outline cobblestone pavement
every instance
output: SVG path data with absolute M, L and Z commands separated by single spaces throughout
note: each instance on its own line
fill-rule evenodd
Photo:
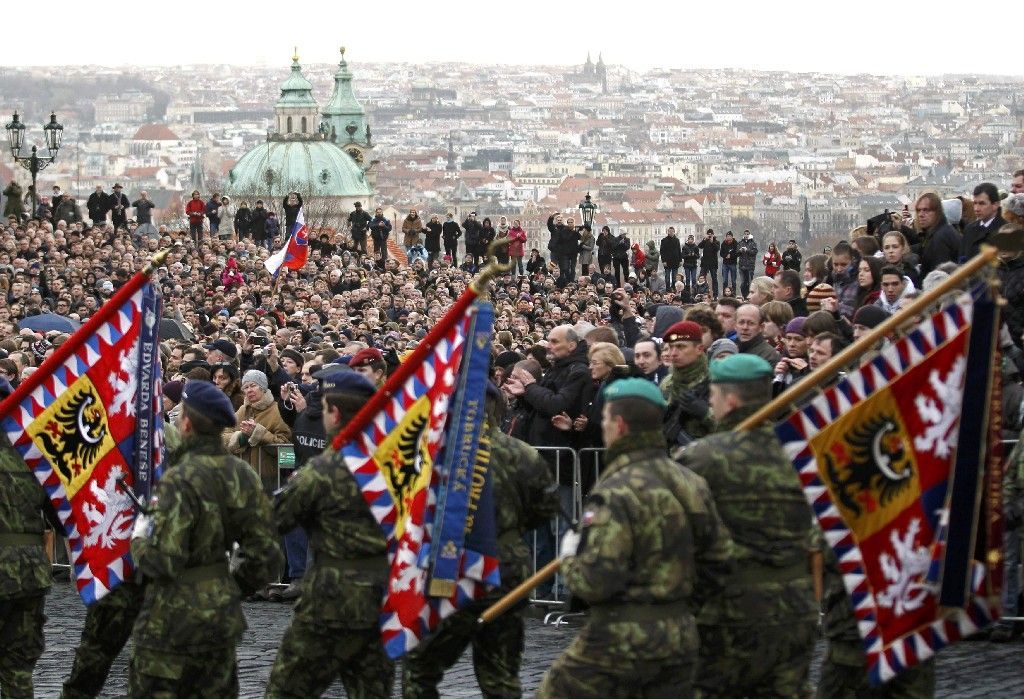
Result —
M 943 651 L 939 656 L 937 696 L 964 698 L 1024 696 L 1024 681 L 1020 673 L 1021 647 L 1019 643 L 999 645 L 985 642 L 959 644 Z M 47 600 L 46 650 L 35 671 L 37 697 L 57 697 L 63 681 L 69 674 L 74 652 L 83 626 L 85 611 L 72 586 L 66 582 L 56 582 Z M 262 697 L 279 641 L 291 618 L 291 606 L 272 603 L 244 604 L 249 627 L 238 648 L 240 685 L 242 697 Z M 557 627 L 545 626 L 539 618 L 528 618 L 527 623 L 526 650 L 521 674 L 525 696 L 532 695 L 552 661 L 575 635 L 579 624 Z M 442 697 L 479 697 L 469 657 L 465 657 L 446 675 L 442 690 Z M 122 652 L 112 670 L 102 697 L 121 697 L 127 693 L 127 652 Z M 817 679 L 817 666 L 823 644 L 819 644 L 812 670 L 812 681 Z M 344 697 L 342 689 L 336 683 L 325 696 Z

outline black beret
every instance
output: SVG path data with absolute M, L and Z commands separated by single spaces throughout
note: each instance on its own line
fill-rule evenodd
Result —
M 320 381 L 320 387 L 323 394 L 338 393 L 354 393 L 369 396 L 376 392 L 376 387 L 366 377 L 343 364 L 329 366 L 313 375 Z
M 196 380 L 189 380 L 185 385 L 181 395 L 182 401 L 186 406 L 209 419 L 216 425 L 224 427 L 234 427 L 237 423 L 234 407 L 227 395 L 211 382 Z

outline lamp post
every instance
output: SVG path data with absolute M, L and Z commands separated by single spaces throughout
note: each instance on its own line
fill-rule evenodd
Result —
M 584 227 L 586 227 L 592 231 L 594 217 L 597 207 L 591 200 L 591 195 L 588 191 L 585 198 L 578 206 L 581 212 L 581 217 Z
M 31 173 L 32 181 L 32 211 L 30 217 L 34 216 L 38 205 L 38 194 L 36 186 L 37 174 L 53 162 L 61 145 L 63 133 L 63 126 L 57 122 L 56 114 L 51 112 L 50 121 L 43 127 L 46 147 L 49 152 L 48 156 L 37 156 L 37 147 L 33 145 L 31 149 L 31 154 L 26 156 L 21 155 L 21 150 L 24 143 L 25 133 L 25 124 L 19 120 L 18 112 L 14 112 L 12 121 L 6 125 L 11 151 L 16 163 L 20 164 Z

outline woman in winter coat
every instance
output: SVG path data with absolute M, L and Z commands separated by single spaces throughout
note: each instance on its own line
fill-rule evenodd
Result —
M 511 259 L 513 268 L 513 272 L 524 277 L 526 273 L 523 260 L 525 252 L 525 245 L 527 238 L 527 232 L 522 228 L 520 219 L 514 219 L 508 235 L 511 241 L 509 248 L 509 255 Z
M 767 250 L 761 259 L 765 269 L 765 276 L 774 277 L 781 269 L 782 261 L 782 257 L 774 242 L 770 242 Z
M 538 271 L 542 271 L 546 269 L 546 261 L 544 257 L 540 255 L 538 249 L 532 248 L 530 253 L 530 257 L 526 265 L 527 274 L 534 274 Z
M 228 196 L 222 196 L 217 211 L 220 223 L 218 229 L 220 241 L 227 241 L 236 242 L 237 238 L 235 234 L 234 221 L 235 215 Z
M 579 260 L 581 267 L 581 274 L 586 277 L 589 273 L 589 269 L 593 259 L 593 254 L 596 241 L 590 227 L 586 226 L 580 228 L 579 256 Z
M 494 240 L 496 236 L 496 232 L 490 219 L 485 217 L 481 223 L 480 238 L 479 236 L 478 249 L 485 264 L 487 260 L 487 250 L 489 246 Z
M 643 279 L 646 262 L 646 255 L 639 244 L 640 243 L 634 243 L 631 248 L 632 252 L 632 258 L 631 265 L 638 280 Z
M 441 239 L 443 226 L 439 220 L 438 215 L 434 214 L 425 226 L 425 248 L 428 255 L 427 264 L 428 268 L 432 267 L 435 260 L 439 257 L 441 249 Z
M 227 395 L 236 411 L 240 409 L 244 403 L 244 399 L 238 375 L 238 368 L 232 363 L 228 362 L 224 362 L 213 365 L 212 382 Z
M 403 237 L 403 244 L 407 253 L 411 247 L 420 243 L 420 236 L 423 230 L 423 224 L 416 209 L 411 209 L 408 215 L 403 221 L 402 227 Z
M 229 452 L 247 461 L 260 476 L 265 493 L 271 493 L 278 488 L 277 449 L 269 446 L 289 442 L 291 438 L 291 430 L 283 420 L 273 394 L 268 390 L 267 377 L 262 371 L 250 370 L 244 374 L 241 383 L 244 400 L 243 405 L 236 412 L 237 426 L 224 431 L 223 439 Z
M 498 226 L 496 230 L 496 240 L 508 240 L 510 228 L 506 216 L 500 216 Z M 509 250 L 509 246 L 503 246 L 498 249 L 496 253 L 496 257 L 499 263 L 504 265 L 509 263 L 510 255 Z

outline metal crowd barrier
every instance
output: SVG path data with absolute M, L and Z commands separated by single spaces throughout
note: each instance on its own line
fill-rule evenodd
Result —
M 272 458 L 267 454 L 268 450 L 273 450 L 276 476 L 277 488 L 280 489 L 288 476 L 282 473 L 286 471 L 291 472 L 295 467 L 295 458 L 294 445 L 290 443 L 276 443 L 267 445 L 261 445 L 258 451 L 257 473 L 262 473 L 264 458 Z M 276 583 L 271 583 L 270 587 L 284 588 L 288 585 L 283 582 L 283 569 Z
M 580 514 L 580 503 L 577 494 L 579 486 L 579 463 L 576 451 L 568 447 L 536 447 L 537 451 L 553 466 L 555 482 L 558 486 L 561 505 L 560 511 L 547 526 L 549 531 L 543 534 L 540 529 L 533 531 L 530 536 L 532 567 L 534 573 L 559 554 L 562 534 L 568 529 L 570 524 L 565 518 L 567 514 L 574 520 L 578 521 Z M 539 588 L 535 589 L 530 599 L 530 603 L 547 606 L 565 605 L 567 597 L 560 572 L 552 580 L 550 593 L 542 596 Z M 571 486 L 562 485 L 562 476 L 567 470 L 571 475 Z M 539 550 L 541 545 L 545 545 L 546 551 Z

